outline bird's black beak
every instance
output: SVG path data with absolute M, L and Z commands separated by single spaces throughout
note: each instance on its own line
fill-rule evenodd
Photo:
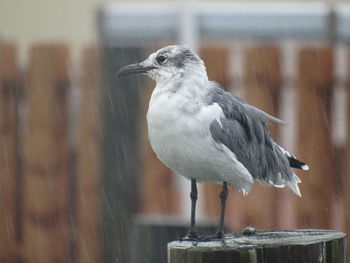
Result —
M 158 68 L 154 66 L 146 66 L 141 63 L 137 63 L 129 65 L 128 65 L 120 69 L 117 74 L 117 77 L 131 75 L 129 74 L 145 73 L 153 69 L 154 69 Z

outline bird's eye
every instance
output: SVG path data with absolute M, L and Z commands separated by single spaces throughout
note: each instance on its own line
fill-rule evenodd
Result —
M 167 59 L 168 58 L 164 55 L 159 55 L 156 59 L 159 64 L 165 63 Z

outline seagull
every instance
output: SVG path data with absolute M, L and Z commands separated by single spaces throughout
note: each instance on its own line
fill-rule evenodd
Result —
M 269 134 L 268 123 L 286 124 L 282 121 L 249 104 L 244 100 L 223 90 L 218 83 L 208 80 L 205 66 L 200 57 L 184 45 L 172 45 L 159 49 L 142 62 L 125 66 L 117 72 L 117 77 L 140 73 L 145 74 L 155 81 L 156 85 L 152 93 L 147 114 L 148 135 L 151 146 L 159 159 L 168 167 L 191 181 L 191 217 L 190 228 L 186 238 L 190 240 L 199 240 L 202 236 L 195 230 L 195 219 L 196 203 L 198 195 L 197 183 L 208 181 L 222 185 L 222 190 L 220 194 L 221 206 L 219 225 L 215 238 L 224 239 L 224 224 L 225 206 L 228 194 L 228 186 L 235 187 L 245 194 L 249 193 L 254 182 L 277 187 L 289 187 L 296 195 L 301 196 L 298 184 L 302 181 L 292 172 L 291 167 L 308 171 L 308 166 L 275 142 Z

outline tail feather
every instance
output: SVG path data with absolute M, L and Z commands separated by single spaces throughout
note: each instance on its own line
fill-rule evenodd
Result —
M 288 183 L 290 184 L 288 185 L 292 190 L 294 193 L 300 197 L 301 197 L 301 193 L 299 188 L 298 185 L 298 184 L 302 182 L 301 181 L 299 177 L 294 174 L 293 175 L 293 181 Z
M 295 174 L 293 172 L 290 168 L 295 168 L 304 170 L 308 170 L 309 168 L 306 164 L 300 161 L 294 156 L 278 144 L 274 142 L 274 144 L 277 156 L 279 158 L 278 167 L 279 172 L 270 174 L 267 178 L 254 178 L 254 180 L 266 185 L 272 185 L 279 188 L 287 187 L 291 189 L 295 194 L 301 197 L 301 193 L 298 184 L 302 182 L 299 177 Z
M 300 161 L 293 156 L 288 157 L 287 155 L 287 157 L 289 161 L 290 167 L 299 169 L 304 170 L 309 170 L 309 169 L 308 165 Z
M 287 158 L 289 162 L 290 166 L 290 167 L 299 169 L 304 170 L 309 170 L 309 169 L 308 165 L 300 161 L 294 156 L 282 147 L 279 144 L 278 146 L 283 153 Z

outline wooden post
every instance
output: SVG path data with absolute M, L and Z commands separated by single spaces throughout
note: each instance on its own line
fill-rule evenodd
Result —
M 26 92 L 27 100 L 27 128 L 24 140 L 25 155 L 24 166 L 24 175 L 25 189 L 23 223 L 23 253 L 24 261 L 30 263 L 44 263 L 53 262 L 60 263 L 67 262 L 68 258 L 69 230 L 69 186 L 68 159 L 69 155 L 68 146 L 68 125 L 67 99 L 69 84 L 68 61 L 68 48 L 63 45 L 44 45 L 33 47 L 30 52 L 30 63 L 28 71 Z
M 209 80 L 218 82 L 223 88 L 227 90 L 231 80 L 229 75 L 230 57 L 229 48 L 226 46 L 215 45 L 217 46 L 206 46 L 202 47 L 200 51 L 200 55 L 203 60 L 205 64 L 208 75 Z M 221 186 L 210 183 L 204 183 L 203 186 L 205 194 L 202 197 L 200 194 L 199 198 L 204 198 L 204 205 L 206 213 L 212 218 L 218 218 L 220 208 L 219 195 L 221 190 Z
M 250 47 L 245 51 L 244 84 L 244 91 L 245 99 L 252 105 L 269 113 L 270 115 L 278 117 L 279 109 L 279 98 L 281 82 L 281 55 L 279 47 L 269 46 L 261 46 L 257 47 Z M 277 218 L 276 203 L 274 201 L 278 190 L 258 184 L 255 184 L 249 196 L 235 195 L 232 207 L 235 210 L 239 209 L 240 219 L 238 216 L 232 221 L 236 229 L 240 229 L 245 226 L 252 225 L 258 229 L 271 229 L 275 227 Z M 274 139 L 277 139 L 278 131 L 276 125 L 271 125 L 269 128 Z M 236 223 L 241 221 L 240 225 Z M 234 215 L 238 213 L 233 212 Z
M 297 95 L 298 108 L 298 158 L 308 164 L 310 168 L 307 175 L 302 177 L 302 182 L 300 185 L 301 192 L 303 196 L 297 203 L 297 222 L 299 227 L 330 228 L 330 222 L 335 190 L 335 186 L 334 150 L 331 139 L 331 130 L 330 107 L 334 77 L 333 52 L 330 48 L 325 47 L 323 48 L 303 48 L 299 54 L 299 79 Z
M 236 234 L 231 236 L 227 236 L 224 241 L 199 242 L 185 241 L 175 241 L 168 244 L 168 263 L 213 263 L 217 262 L 224 263 L 230 263 L 234 262 L 241 263 L 261 263 L 265 262 L 274 263 L 286 262 L 293 263 L 307 263 L 311 262 L 326 263 L 346 263 L 346 234 L 336 231 L 316 230 L 292 230 L 288 231 L 281 231 L 261 232 L 251 235 L 246 235 Z
M 0 206 L 0 262 L 9 263 L 15 263 L 17 255 L 17 242 L 16 237 L 18 229 L 18 220 L 16 208 L 17 206 L 17 198 L 18 168 L 19 167 L 18 154 L 18 83 L 16 59 L 16 50 L 15 46 L 9 43 L 0 42 L 0 142 Z
M 101 203 L 102 199 L 101 186 L 101 121 L 101 98 L 104 85 L 102 79 L 100 55 L 98 47 L 92 46 L 84 49 L 83 56 L 82 67 L 81 88 L 80 92 L 81 98 L 79 115 L 77 161 L 77 233 L 77 263 L 101 262 L 101 249 L 102 243 L 100 229 Z

